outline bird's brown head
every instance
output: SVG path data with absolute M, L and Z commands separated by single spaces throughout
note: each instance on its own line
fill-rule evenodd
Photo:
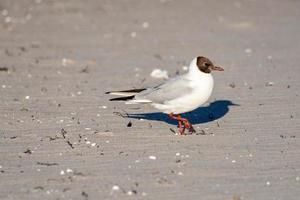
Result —
M 222 67 L 216 66 L 207 58 L 202 56 L 198 56 L 200 57 L 197 57 L 197 66 L 199 70 L 205 73 L 212 73 L 210 72 L 214 70 L 217 71 L 224 71 L 224 69 Z

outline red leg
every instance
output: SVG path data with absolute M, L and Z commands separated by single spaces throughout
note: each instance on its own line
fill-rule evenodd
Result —
M 178 123 L 180 135 L 183 135 L 185 130 L 185 126 L 183 125 L 182 127 L 182 121 L 178 120 Z
M 195 133 L 196 132 L 192 125 L 189 121 L 186 121 L 185 124 L 186 127 L 188 127 L 190 133 Z
M 180 115 L 175 116 L 173 113 L 170 113 L 169 116 L 171 119 L 174 119 L 178 121 L 180 135 L 184 135 L 185 127 L 186 129 L 185 123 L 180 116 Z M 184 125 L 182 127 L 182 121 Z
M 192 133 L 196 132 L 192 125 L 186 118 L 182 118 L 179 116 L 180 117 L 182 122 L 183 122 L 185 127 L 188 128 L 190 133 Z

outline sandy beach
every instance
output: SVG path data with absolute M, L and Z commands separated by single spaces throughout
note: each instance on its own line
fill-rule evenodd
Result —
M 0 0 L 0 199 L 60 199 L 156 199 L 255 200 L 298 200 L 300 195 L 300 67 L 299 63 L 300 43 L 300 1 L 258 0 L 245 1 L 163 0 L 71 0 Z M 167 70 L 169 78 L 184 73 L 192 58 L 200 55 L 207 56 L 216 64 L 223 66 L 224 72 L 214 73 L 215 86 L 212 96 L 204 106 L 184 115 L 195 125 L 196 134 L 181 136 L 177 135 L 176 122 L 151 107 L 142 105 L 126 105 L 121 102 L 110 102 L 106 91 L 152 86 L 163 81 L 149 76 L 154 69 Z M 231 106 L 232 102 L 240 106 Z

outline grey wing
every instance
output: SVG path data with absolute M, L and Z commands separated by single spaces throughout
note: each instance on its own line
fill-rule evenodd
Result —
M 192 92 L 192 88 L 190 86 L 190 80 L 189 80 L 182 76 L 174 78 L 166 82 L 155 87 L 149 88 L 139 93 L 135 96 L 135 99 L 140 100 L 149 100 L 155 103 L 163 103 L 166 101 L 172 100 L 184 95 L 186 95 Z

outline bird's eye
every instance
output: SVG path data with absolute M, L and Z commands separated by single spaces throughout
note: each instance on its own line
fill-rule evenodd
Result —
M 205 68 L 206 67 L 209 67 L 211 65 L 208 63 L 204 63 Z

